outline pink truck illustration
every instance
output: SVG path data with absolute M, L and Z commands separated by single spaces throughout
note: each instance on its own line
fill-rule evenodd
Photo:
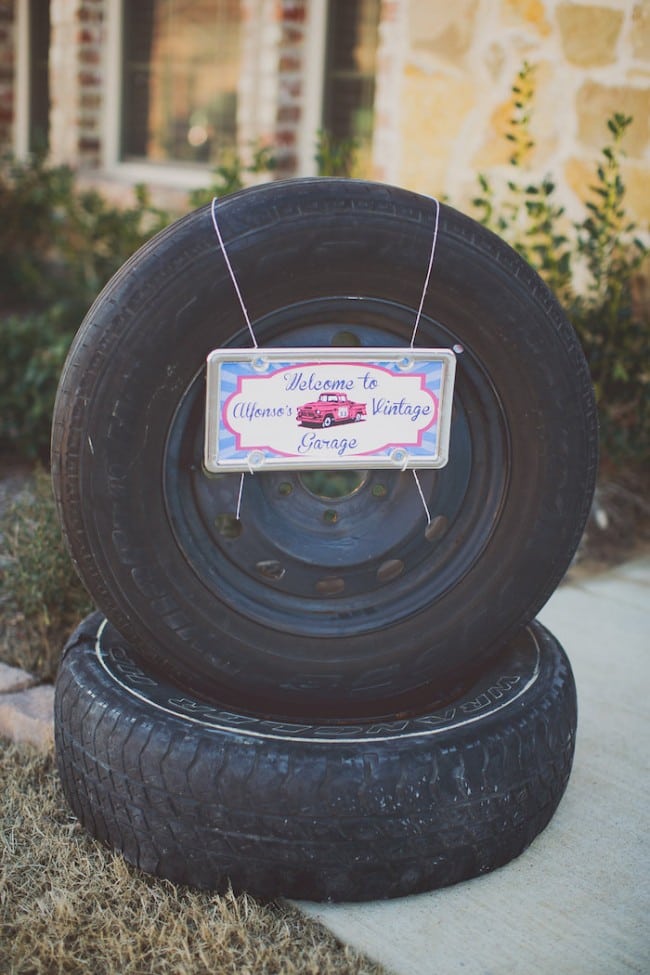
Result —
M 327 428 L 335 424 L 357 422 L 366 417 L 366 404 L 350 401 L 346 394 L 325 392 L 320 394 L 318 400 L 309 402 L 299 407 L 297 413 L 297 421 L 304 426 L 315 426 Z

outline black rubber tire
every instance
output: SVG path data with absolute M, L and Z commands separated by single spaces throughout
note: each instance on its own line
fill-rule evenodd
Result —
M 576 724 L 576 693 L 569 662 L 555 638 L 536 621 L 518 633 L 467 694 L 443 710 L 400 721 L 321 726 L 264 720 L 209 705 L 140 669 L 124 639 L 97 613 L 82 623 L 67 645 L 55 688 L 55 735 L 57 760 L 64 791 L 76 816 L 91 834 L 117 850 L 141 870 L 183 884 L 222 891 L 228 883 L 262 897 L 347 900 L 390 898 L 444 886 L 493 870 L 519 855 L 549 822 L 565 790 L 572 763 Z
M 250 337 L 206 208 L 189 215 L 152 240 L 122 268 L 96 301 L 80 330 L 63 371 L 54 416 L 52 454 L 54 490 L 69 549 L 89 592 L 149 666 L 216 700 L 267 715 L 352 717 L 394 714 L 448 698 L 467 674 L 540 609 L 558 584 L 577 546 L 591 502 L 597 457 L 596 413 L 587 367 L 574 332 L 540 278 L 505 243 L 458 212 L 442 205 L 433 269 L 417 333 L 418 346 L 460 346 L 448 466 L 419 474 L 433 521 L 429 527 L 411 472 L 373 471 L 351 495 L 335 500 L 313 497 L 298 474 L 262 473 L 246 479 L 239 523 L 235 519 L 239 474 L 208 479 L 202 469 L 205 357 L 216 346 L 250 346 Z M 302 180 L 266 185 L 225 198 L 218 205 L 220 227 L 260 345 L 408 345 L 424 283 L 436 214 L 432 200 L 385 185 L 345 180 Z

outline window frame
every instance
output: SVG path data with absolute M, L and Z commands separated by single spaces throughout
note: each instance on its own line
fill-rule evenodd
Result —
M 16 62 L 15 60 L 14 90 L 13 151 L 17 159 L 25 159 L 29 154 L 29 107 L 30 97 L 29 8 L 29 0 L 17 0 L 14 19 Z
M 102 66 L 105 85 L 104 123 L 102 134 L 102 167 L 107 174 L 130 183 L 144 183 L 154 186 L 169 187 L 182 190 L 190 190 L 210 186 L 214 166 L 193 163 L 171 162 L 150 162 L 144 159 L 124 161 L 120 158 L 123 51 L 122 33 L 123 23 L 123 0 L 107 0 L 106 23 L 106 42 L 104 46 L 104 62 Z
M 120 160 L 121 105 L 122 93 L 122 51 L 123 0 L 106 0 L 106 42 L 104 46 L 103 72 L 105 97 L 102 136 L 102 168 L 107 174 L 130 183 L 142 182 L 157 186 L 170 186 L 184 191 L 210 185 L 212 167 L 208 164 L 152 163 L 145 160 L 127 161 Z M 317 145 L 317 133 L 323 128 L 323 118 L 329 0 L 310 0 L 307 9 L 302 71 L 303 93 L 300 124 L 296 146 L 298 170 L 301 175 L 314 177 L 317 173 L 316 153 Z
M 309 0 L 305 39 L 303 79 L 304 89 L 301 124 L 298 142 L 298 157 L 300 172 L 307 176 L 317 176 L 317 164 L 315 158 L 317 143 L 317 133 L 324 128 L 325 114 L 326 78 L 331 10 L 329 0 Z M 374 138 L 375 119 L 373 117 L 373 132 L 370 148 L 372 153 Z M 376 97 L 377 72 L 375 73 L 375 101 Z M 381 29 L 381 6 L 378 28 Z M 378 40 L 378 50 L 382 39 L 379 33 Z
M 26 159 L 31 155 L 32 127 L 32 82 L 33 78 L 31 16 L 31 0 L 17 0 L 14 10 L 15 54 L 14 91 L 12 147 L 16 159 Z M 51 110 L 51 104 L 48 109 L 48 117 Z
M 374 71 L 371 75 L 360 70 L 351 70 L 341 67 L 336 61 L 335 53 L 337 49 L 336 43 L 338 39 L 335 29 L 334 7 L 337 5 L 343 8 L 350 3 L 350 0 L 341 0 L 339 5 L 336 0 L 329 0 L 325 41 L 326 47 L 323 74 L 322 118 L 324 126 L 326 122 L 326 116 L 335 114 L 331 107 L 335 101 L 333 93 L 342 80 L 348 79 L 365 81 L 372 77 L 372 101 L 370 105 L 370 110 L 372 114 L 372 125 L 368 139 L 361 133 L 352 133 L 341 135 L 334 132 L 335 139 L 353 139 L 371 146 L 375 112 L 374 105 L 376 88 L 377 68 L 376 63 L 377 59 L 379 19 L 381 14 L 381 0 L 370 0 L 375 6 L 377 13 L 377 46 L 374 53 Z M 334 126 L 330 123 L 328 128 L 331 133 Z M 357 103 L 357 108 L 361 108 L 361 104 Z

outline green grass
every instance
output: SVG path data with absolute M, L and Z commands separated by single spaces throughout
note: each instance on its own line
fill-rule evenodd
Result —
M 143 875 L 86 835 L 67 809 L 58 782 L 52 756 L 0 741 L 0 788 L 3 799 L 0 814 L 0 973 L 11 975 L 197 975 L 382 975 L 383 969 L 338 943 L 325 929 L 306 919 L 290 905 L 276 903 L 263 904 L 246 895 L 218 895 L 184 889 Z

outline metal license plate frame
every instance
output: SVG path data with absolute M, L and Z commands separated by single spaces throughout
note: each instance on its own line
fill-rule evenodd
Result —
M 359 349 L 297 348 L 215 349 L 207 359 L 204 467 L 210 473 L 346 468 L 353 469 L 419 469 L 444 467 L 448 460 L 456 360 L 452 349 L 370 348 Z M 329 424 L 320 411 L 321 401 L 340 410 Z

